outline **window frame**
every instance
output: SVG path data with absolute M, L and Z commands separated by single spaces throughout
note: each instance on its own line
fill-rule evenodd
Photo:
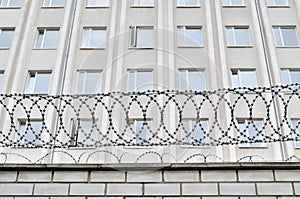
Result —
M 179 8 L 196 8 L 201 7 L 201 5 L 200 0 L 195 0 L 197 1 L 197 5 L 186 5 L 186 0 L 177 0 L 176 3 L 176 7 Z M 179 3 L 180 1 L 184 1 L 185 3 L 185 5 L 180 5 Z
M 237 132 L 238 140 L 238 147 L 241 148 L 267 148 L 267 144 L 263 142 L 259 142 L 251 143 L 241 143 L 242 139 L 242 134 L 240 133 L 245 133 L 247 137 L 243 139 L 249 141 L 250 133 L 249 134 L 249 130 L 250 124 L 251 126 L 253 122 L 257 122 L 260 121 L 261 123 L 261 130 L 260 130 L 263 135 L 257 135 L 260 137 L 255 136 L 253 140 L 261 140 L 263 141 L 263 137 L 265 136 L 265 128 L 263 131 L 264 120 L 261 118 L 252 118 L 251 120 L 246 118 L 237 118 L 236 121 Z M 239 127 L 240 123 L 241 124 L 245 125 L 243 127 L 245 130 L 242 131 Z
M 208 146 L 208 141 L 207 141 L 210 130 L 209 129 L 209 119 L 207 118 L 182 118 L 181 122 L 182 126 L 182 141 L 184 142 L 184 146 L 187 147 L 204 147 Z M 201 136 L 200 136 L 202 140 L 196 141 L 195 140 L 194 135 L 199 131 L 196 131 L 199 127 L 201 131 Z M 185 129 L 184 124 L 184 122 L 188 122 L 189 127 L 188 128 L 190 129 Z M 195 142 L 199 143 L 199 145 L 196 145 L 192 143 Z M 203 126 L 202 122 L 205 122 L 206 123 L 204 127 Z M 192 140 L 187 140 L 188 138 Z M 192 123 L 197 122 L 194 124 Z M 185 135 L 188 134 L 189 136 Z M 199 126 L 200 124 L 201 126 L 201 127 Z M 206 127 L 206 129 L 203 128 Z
M 299 48 L 300 46 L 299 37 L 298 33 L 297 28 L 296 26 L 272 26 L 273 37 L 274 39 L 274 44 L 276 48 Z M 284 38 L 282 33 L 282 29 L 289 29 L 294 30 L 296 36 L 297 42 L 297 44 L 295 45 L 287 46 L 284 41 Z M 277 39 L 275 31 L 275 29 L 278 29 L 279 31 L 280 41 L 281 45 L 278 45 L 277 43 Z
M 229 4 L 228 5 L 224 5 L 224 0 L 222 0 L 222 6 L 225 7 L 246 7 L 245 0 L 240 0 L 242 1 L 242 5 L 236 5 L 232 3 L 232 0 L 228 0 L 229 2 Z
M 26 94 L 39 95 L 45 95 L 49 94 L 50 87 L 51 85 L 51 81 L 52 71 L 29 71 L 27 75 L 27 80 L 25 89 L 24 93 Z M 47 90 L 47 92 L 43 93 L 36 93 L 35 91 L 35 87 L 37 79 L 37 75 L 40 74 L 49 74 L 49 84 Z M 34 73 L 34 82 L 32 88 L 33 90 L 28 91 L 29 87 L 28 89 L 30 82 L 31 78 L 31 74 L 32 76 Z
M 56 50 L 58 47 L 60 36 L 60 28 L 37 28 L 37 34 L 33 49 L 36 50 Z M 48 31 L 57 31 L 57 36 L 56 47 L 45 47 L 45 40 L 47 36 L 46 36 Z M 37 47 L 38 41 L 39 36 L 40 38 L 40 31 L 43 31 L 41 44 L 38 46 Z
M 154 79 L 153 73 L 154 75 L 153 71 L 155 70 L 151 69 L 128 69 L 127 74 L 128 78 L 127 83 L 127 91 L 130 92 L 147 92 L 148 90 L 139 90 L 137 79 L 138 77 L 138 73 L 141 72 L 147 72 L 151 73 L 152 84 L 151 85 L 152 89 L 149 90 L 152 90 L 154 89 L 153 81 Z M 134 88 L 130 88 L 130 76 L 129 74 L 131 73 L 134 72 L 134 81 L 133 79 L 134 84 Z
M 179 90 L 186 91 L 191 91 L 189 90 L 201 92 L 202 91 L 206 91 L 207 88 L 206 73 L 205 69 L 196 69 L 184 68 L 180 68 L 179 71 Z M 199 90 L 192 89 L 190 85 L 191 85 L 190 81 L 189 80 L 190 76 L 189 75 L 190 72 L 197 72 L 201 73 L 199 74 L 202 78 L 201 82 L 202 81 L 204 81 L 204 85 L 203 89 Z M 184 78 L 186 80 L 185 83 L 187 86 L 188 87 L 184 90 L 181 88 L 183 87 L 182 82 Z M 184 72 L 185 70 L 185 76 L 183 77 L 181 76 L 181 72 Z
M 232 77 L 231 79 L 232 87 L 235 88 L 247 87 L 248 88 L 247 86 L 243 85 L 242 85 L 240 73 L 244 71 L 251 72 L 253 72 L 255 76 L 255 82 L 256 86 L 252 88 L 259 87 L 258 86 L 258 82 L 257 73 L 255 68 L 232 68 L 231 71 L 231 77 Z M 234 82 L 234 73 L 238 74 L 237 75 L 239 85 L 236 87 Z M 249 87 L 251 88 L 253 87 Z
M 97 147 L 95 145 L 97 140 L 97 122 L 99 122 L 99 119 L 97 118 L 71 118 L 70 129 L 70 141 L 69 143 L 70 147 L 92 148 L 93 148 Z M 79 125 L 81 121 L 84 122 L 91 122 L 91 131 L 87 132 L 91 135 L 90 139 L 94 139 L 95 141 L 95 143 L 92 143 L 92 140 L 90 140 L 90 143 L 82 143 L 84 146 L 79 145 L 81 142 L 81 140 L 79 140 L 79 134 L 83 133 L 83 137 L 87 135 L 82 127 L 82 125 Z M 80 126 L 80 130 L 79 132 L 79 128 Z M 91 145 L 93 146 L 88 146 Z M 94 128 L 94 132 L 93 130 Z
M 43 0 L 42 8 L 64 8 L 66 3 L 66 1 L 64 0 L 62 1 L 64 1 L 63 4 L 64 5 L 53 6 L 53 1 L 56 1 L 54 0 L 49 0 L 49 5 L 45 5 L 45 2 L 48 0 Z
M 150 26 L 146 25 L 145 26 L 141 25 L 136 25 L 134 26 L 129 26 L 129 49 L 153 49 L 155 45 L 155 37 L 154 26 Z M 138 46 L 138 38 L 139 40 L 138 31 L 139 29 L 144 30 L 152 30 L 152 41 L 153 41 L 152 45 L 146 46 Z
M 102 75 L 103 71 L 101 70 L 78 70 L 77 73 L 76 91 L 76 95 L 94 95 L 101 92 Z M 87 76 L 88 73 L 99 73 L 100 75 L 100 76 L 97 83 L 98 84 L 95 89 L 96 90 L 98 90 L 98 92 L 94 93 L 86 93 L 85 90 L 86 90 L 85 88 Z M 79 93 L 78 91 L 79 87 L 79 78 L 81 73 L 85 74 L 84 75 L 84 84 L 82 86 L 83 93 Z
M 42 145 L 41 144 L 41 138 L 43 131 L 43 126 L 44 121 L 41 119 L 33 119 L 29 121 L 27 120 L 29 119 L 18 119 L 18 128 L 15 137 L 15 141 L 17 145 L 18 146 L 22 147 L 23 146 L 27 147 L 29 146 L 34 147 Z M 34 123 L 37 122 L 41 123 L 41 128 L 39 132 L 34 132 L 33 134 L 32 128 L 28 129 L 32 132 L 30 135 L 38 136 L 40 138 L 36 144 L 36 140 L 34 140 L 34 144 L 31 144 L 29 145 L 28 140 L 26 143 L 26 134 L 30 134 L 25 130 L 28 128 L 29 123 Z M 23 123 L 24 125 L 23 130 L 21 127 Z M 19 131 L 22 129 L 22 132 Z
M 21 5 L 16 6 L 12 6 L 10 5 L 11 1 L 14 1 L 12 0 L 7 0 L 7 4 L 6 5 L 2 5 L 4 4 L 3 1 L 4 0 L 0 0 L 0 8 L 21 8 L 23 6 L 23 2 L 22 1 Z
M 105 49 L 107 44 L 107 27 L 105 26 L 100 26 L 98 27 L 83 27 L 82 32 L 82 36 L 80 48 L 82 50 L 87 49 L 85 50 L 94 49 Z M 103 31 L 105 36 L 103 41 L 100 46 L 95 46 L 91 45 L 92 41 L 92 35 L 93 31 L 97 31 L 95 30 L 102 31 Z M 87 46 L 84 44 L 85 40 L 85 31 L 88 31 L 88 46 Z
M 134 146 L 130 146 L 132 147 L 147 147 L 151 146 L 151 142 L 153 131 L 153 119 L 151 118 L 129 118 L 127 122 L 127 126 L 128 128 L 125 135 L 125 139 L 126 141 L 131 140 L 130 144 Z M 140 131 L 138 132 L 136 132 L 138 127 L 137 122 L 142 122 L 142 123 L 146 122 L 148 124 L 144 125 L 143 123 L 143 129 L 140 129 L 147 131 L 144 133 Z M 137 133 L 141 134 L 141 133 L 145 134 L 145 137 L 141 137 L 137 136 Z M 141 144 L 138 143 L 138 141 L 141 141 Z M 138 138 L 142 139 L 140 140 L 136 139 Z M 145 129 L 144 127 L 146 126 L 147 128 Z M 149 143 L 147 144 L 147 139 Z M 135 136 L 135 139 L 131 139 L 134 138 Z M 142 141 L 145 140 L 144 142 Z M 146 144 L 144 144 L 145 142 Z
M 151 5 L 142 5 L 139 3 L 140 4 L 135 4 L 136 1 L 143 1 L 141 0 L 131 0 L 131 4 L 130 7 L 133 8 L 154 8 L 155 6 L 155 0 L 151 0 L 153 1 L 153 4 Z
M 196 25 L 178 25 L 177 28 L 177 47 L 180 48 L 204 48 L 204 35 L 203 26 L 199 25 L 200 26 Z M 195 30 L 199 29 L 201 33 L 200 37 L 201 36 L 199 43 L 201 44 L 197 45 L 196 42 L 192 42 L 195 44 L 191 45 L 187 44 L 186 39 L 190 40 L 188 36 L 187 37 L 187 32 L 188 30 L 192 30 L 195 29 Z M 180 33 L 180 28 L 184 29 L 183 30 L 183 34 Z M 180 42 L 182 39 L 184 42 L 182 45 Z
M 89 5 L 88 2 L 89 4 L 89 0 L 86 0 L 86 6 L 84 7 L 89 8 L 109 8 L 111 4 L 111 0 L 108 0 L 108 5 L 96 5 L 96 1 L 94 5 Z
M 4 32 L 7 31 L 12 32 L 11 39 L 9 42 L 11 44 L 8 46 L 1 47 L 0 45 L 0 50 L 4 50 L 9 49 L 11 48 L 14 36 L 15 30 L 15 28 L 0 28 L 0 39 L 3 31 Z
M 226 36 L 227 48 L 251 48 L 253 47 L 251 35 L 250 30 L 250 26 L 225 26 Z M 234 31 L 240 29 L 246 29 L 248 33 L 249 44 L 244 44 L 246 45 L 240 44 L 238 44 L 236 32 L 237 31 Z M 233 44 L 230 44 L 229 39 L 228 30 L 230 29 L 233 35 L 231 35 L 233 39 Z
M 266 4 L 267 4 L 268 7 L 289 7 L 289 3 L 288 0 L 285 0 L 285 5 L 276 4 L 276 0 L 267 0 Z

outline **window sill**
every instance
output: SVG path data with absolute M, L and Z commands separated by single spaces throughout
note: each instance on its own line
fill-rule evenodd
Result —
M 245 8 L 248 6 L 244 5 L 235 5 L 237 6 L 233 5 L 225 5 L 227 6 L 223 6 L 223 8 Z
M 89 9 L 97 9 L 106 8 L 110 8 L 110 6 L 87 6 L 84 8 Z
M 179 48 L 204 48 L 204 46 L 176 46 Z
M 10 48 L 8 47 L 0 47 L 0 50 L 10 50 Z
M 267 149 L 268 148 L 266 144 L 261 145 L 263 146 L 244 146 L 238 145 L 239 148 L 248 150 L 249 149 Z
M 31 50 L 44 50 L 42 51 L 47 50 L 49 50 L 54 51 L 52 50 L 57 50 L 57 48 L 34 48 Z
M 290 6 L 288 5 L 279 5 L 277 6 L 275 5 L 266 6 L 269 8 L 290 8 Z
M 227 46 L 227 48 L 253 48 L 253 46 L 251 45 L 247 45 L 243 46 L 241 45 L 237 45 L 235 46 Z
M 9 6 L 5 7 L 0 7 L 0 9 L 20 9 L 23 7 L 19 6 Z
M 276 48 L 282 49 L 291 48 L 300 48 L 300 46 L 276 46 Z
M 105 50 L 105 47 L 80 47 L 80 50 Z
M 155 48 L 153 47 L 129 47 L 129 50 L 152 50 Z
M 62 9 L 65 7 L 63 6 L 43 6 L 40 8 L 45 9 Z
M 152 5 L 144 5 L 146 6 L 140 5 L 131 5 L 130 8 L 153 8 L 156 6 Z
M 189 6 L 180 5 L 175 7 L 180 8 L 202 8 L 200 7 L 202 6 L 198 5 Z

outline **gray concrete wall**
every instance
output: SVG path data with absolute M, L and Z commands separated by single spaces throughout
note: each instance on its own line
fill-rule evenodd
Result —
M 184 198 L 198 199 L 219 198 L 247 199 L 256 198 L 266 198 L 270 199 L 281 198 L 290 199 L 300 197 L 300 164 L 296 163 L 233 163 L 229 164 L 224 163 L 220 164 L 158 164 L 154 165 L 141 164 L 91 165 L 1 165 L 0 170 L 0 199 L 43 198 L 76 198 L 80 199 L 119 198 L 117 199 L 128 198 L 134 199 L 143 198 L 155 198 L 159 199 Z

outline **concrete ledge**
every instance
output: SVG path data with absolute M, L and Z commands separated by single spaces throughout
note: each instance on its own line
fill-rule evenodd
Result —
M 8 171 L 9 170 L 35 170 L 33 171 L 42 170 L 96 170 L 122 170 L 126 171 L 151 170 L 213 170 L 218 169 L 229 170 L 236 169 L 240 170 L 247 169 L 257 170 L 268 169 L 300 169 L 300 162 L 255 162 L 247 163 L 249 162 L 237 163 L 229 163 L 223 162 L 225 163 L 181 163 L 167 164 L 163 163 L 161 164 L 157 163 L 151 164 L 146 163 L 134 164 L 87 164 L 0 164 L 0 170 Z

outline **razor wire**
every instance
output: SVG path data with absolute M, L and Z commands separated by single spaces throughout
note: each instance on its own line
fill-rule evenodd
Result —
M 249 88 L 244 87 L 211 91 L 159 91 L 155 90 L 142 92 L 119 92 L 101 93 L 93 95 L 71 95 L 67 94 L 58 96 L 51 95 L 19 94 L 0 94 L 0 147 L 47 148 L 93 147 L 97 148 L 113 146 L 165 146 L 176 145 L 199 146 L 219 146 L 223 145 L 260 146 L 270 143 L 292 141 L 300 145 L 300 112 L 296 110 L 300 105 L 300 84 L 282 86 Z M 280 115 L 275 115 L 275 108 L 279 109 Z M 57 108 L 60 101 L 61 107 Z M 55 128 L 58 132 L 53 132 Z

